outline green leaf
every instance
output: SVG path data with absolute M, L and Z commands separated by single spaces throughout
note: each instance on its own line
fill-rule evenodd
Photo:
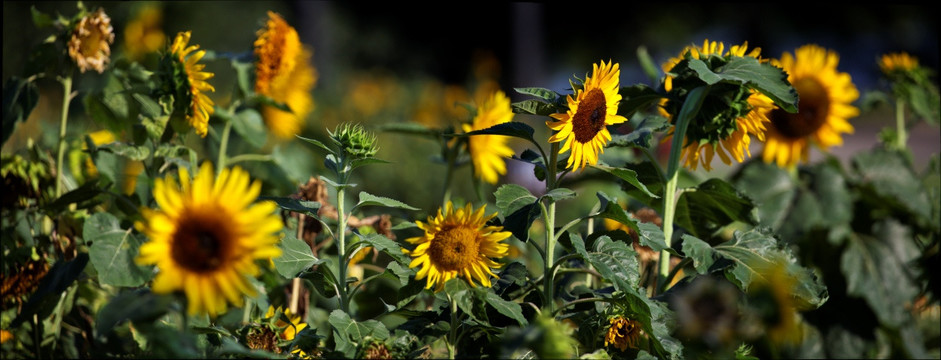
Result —
M 365 206 L 383 206 L 393 208 L 397 208 L 409 210 L 420 210 L 397 200 L 373 195 L 365 192 L 359 192 L 359 202 L 351 210 L 352 213 L 356 209 Z
M 526 95 L 530 95 L 552 103 L 556 102 L 562 95 L 554 91 L 545 88 L 535 87 L 528 87 L 524 88 L 514 88 L 515 91 L 521 94 Z
M 273 260 L 278 273 L 287 278 L 292 278 L 301 272 L 317 264 L 319 260 L 313 256 L 310 246 L 302 240 L 297 239 L 295 235 L 289 232 L 285 232 L 280 245 L 282 252 L 281 256 Z
M 637 223 L 638 231 L 638 241 L 640 245 L 646 246 L 657 252 L 665 250 L 677 256 L 681 256 L 676 250 L 666 245 L 665 238 L 661 228 L 652 223 Z
M 669 120 L 664 117 L 656 115 L 647 115 L 639 120 L 635 125 L 634 119 L 629 123 L 634 130 L 625 135 L 613 135 L 612 139 L 607 146 L 626 147 L 632 147 L 644 149 L 649 149 L 654 145 L 652 141 L 656 133 L 662 132 L 668 129 L 670 125 Z
M 796 185 L 787 171 L 775 165 L 756 160 L 747 162 L 733 180 L 734 185 L 755 202 L 760 225 L 776 229 L 782 227 L 792 205 L 792 201 L 796 193 Z
M 130 144 L 119 142 L 114 142 L 109 144 L 104 144 L 98 147 L 99 149 L 113 153 L 127 158 L 131 160 L 140 161 L 149 159 L 150 155 L 150 148 L 147 146 L 135 146 Z
M 556 202 L 567 199 L 575 198 L 577 194 L 573 190 L 566 188 L 556 188 L 543 195 L 543 196 L 551 199 Z
M 131 95 L 137 102 L 140 106 L 141 115 L 152 119 L 156 119 L 164 115 L 161 107 L 158 103 L 148 96 L 145 96 L 141 94 L 135 93 Z
M 701 86 L 689 91 L 679 112 L 676 118 L 674 128 L 674 135 L 671 144 L 668 162 L 669 166 L 664 177 L 671 180 L 676 174 L 679 169 L 680 154 L 684 146 L 685 134 L 690 121 L 696 117 L 700 110 L 704 101 L 708 94 L 709 86 Z
M 781 108 L 791 113 L 797 113 L 798 93 L 787 80 L 788 75 L 785 71 L 766 62 L 761 62 L 757 59 L 752 57 L 733 57 L 727 64 L 717 69 L 716 74 L 726 81 L 736 81 L 754 88 L 770 98 Z
M 888 220 L 873 224 L 873 236 L 862 234 L 850 237 L 840 260 L 840 267 L 847 283 L 847 294 L 865 299 L 882 323 L 892 327 L 897 327 L 912 319 L 906 307 L 919 292 L 919 288 L 913 280 L 915 275 L 911 273 L 911 262 L 921 253 L 915 245 L 908 228 L 893 220 Z
M 539 216 L 541 212 L 539 204 L 536 201 L 527 205 L 524 205 L 517 210 L 505 216 L 502 225 L 505 231 L 509 231 L 518 239 L 525 242 L 529 239 L 529 229 L 535 219 Z
M 713 85 L 723 80 L 722 78 L 713 72 L 705 62 L 700 59 L 694 58 L 689 59 L 688 67 L 696 72 L 699 77 L 699 79 L 709 85 Z
M 113 329 L 125 321 L 138 322 L 152 322 L 156 321 L 170 310 L 171 305 L 174 301 L 172 296 L 162 296 L 152 293 L 148 287 L 143 289 L 122 292 L 110 300 L 97 314 L 97 318 L 95 322 L 95 334 L 100 340 L 104 340 Z
M 316 217 L 321 206 L 320 202 L 310 201 L 306 201 L 294 198 L 288 197 L 259 196 L 258 201 L 274 201 L 277 205 L 283 209 Z
M 35 5 L 30 8 L 31 12 L 32 20 L 35 27 L 39 29 L 52 26 L 54 22 L 53 18 L 47 14 L 43 13 L 36 9 Z
M 522 326 L 526 326 L 528 322 L 523 315 L 521 306 L 518 303 L 505 300 L 493 292 L 487 292 L 486 295 L 485 300 L 487 304 L 501 314 L 517 321 Z
M 642 84 L 637 84 L 629 87 L 623 87 L 618 91 L 622 98 L 618 106 L 618 114 L 629 118 L 635 113 L 644 111 L 661 100 L 664 96 L 649 86 Z M 641 128 L 638 126 L 634 126 L 635 129 Z
M 255 109 L 247 108 L 236 113 L 234 117 L 229 120 L 233 122 L 232 127 L 243 139 L 256 149 L 263 147 L 267 140 L 267 130 L 261 115 Z
M 352 358 L 358 346 L 363 345 L 363 341 L 368 337 L 380 341 L 388 339 L 390 335 L 385 325 L 375 320 L 369 320 L 362 322 L 358 322 L 354 320 L 344 311 L 338 309 L 331 312 L 327 321 L 333 326 L 333 332 L 337 350 Z
M 74 259 L 67 261 L 60 261 L 55 263 L 52 267 L 40 281 L 38 286 L 11 324 L 10 328 L 16 328 L 25 321 L 32 321 L 34 313 L 43 319 L 51 313 L 55 305 L 57 304 L 61 294 L 67 289 L 82 275 L 89 260 L 88 253 L 79 253 Z
M 570 237 L 573 247 L 580 256 L 592 265 L 602 277 L 613 284 L 616 290 L 625 291 L 632 291 L 638 286 L 640 271 L 637 255 L 629 243 L 613 241 L 607 236 L 597 238 L 591 252 L 588 252 L 582 239 L 578 234 L 570 233 Z
M 682 249 L 686 256 L 687 257 L 693 260 L 694 267 L 700 275 L 709 273 L 718 256 L 711 246 L 704 241 L 692 236 L 684 234 L 681 239 Z
M 393 258 L 398 262 L 406 265 L 410 263 L 410 257 L 402 252 L 402 249 L 398 243 L 382 235 L 374 233 L 365 234 L 365 235 L 356 233 L 361 242 L 362 241 L 368 244 L 379 251 L 385 253 Z
M 3 88 L 3 98 L 2 141 L 1 145 L 8 140 L 14 131 L 15 127 L 18 122 L 25 121 L 38 103 L 39 97 L 39 91 L 37 86 L 32 82 L 15 77 L 11 77 L 5 81 Z
M 400 122 L 396 123 L 391 123 L 383 124 L 377 127 L 376 126 L 376 131 L 383 132 L 402 133 L 401 134 L 415 135 L 427 137 L 433 139 L 437 139 L 444 133 L 439 129 L 430 128 L 422 124 L 415 122 Z
M 98 180 L 96 179 L 90 181 L 75 189 L 64 194 L 53 202 L 45 206 L 45 210 L 54 213 L 61 211 L 71 204 L 80 203 L 93 199 L 103 192 L 98 186 Z
M 512 121 L 511 122 L 501 123 L 485 129 L 477 130 L 461 134 L 454 134 L 454 136 L 464 137 L 478 135 L 499 135 L 515 137 L 527 140 L 535 144 L 536 143 L 533 137 L 534 129 L 524 123 Z
M 596 195 L 598 198 L 601 211 L 596 215 L 609 219 L 614 220 L 629 227 L 632 231 L 637 232 L 638 230 L 637 223 L 618 203 L 616 198 L 613 199 L 608 197 L 605 193 L 599 191 Z
M 511 214 L 526 206 L 534 204 L 538 199 L 530 193 L 528 189 L 516 184 L 503 184 L 494 193 L 496 205 L 502 214 Z
M 320 259 L 314 265 L 318 265 L 315 271 L 301 273 L 301 277 L 311 282 L 315 290 L 322 296 L 329 299 L 337 296 L 336 290 L 338 286 L 338 282 L 336 277 L 331 269 L 330 262 L 325 259 Z
M 511 107 L 514 113 L 521 114 L 528 114 L 542 116 L 547 116 L 559 112 L 559 110 L 555 105 L 536 100 L 525 100 L 520 102 L 512 103 Z
M 645 333 L 649 334 L 651 352 L 659 358 L 676 360 L 685 358 L 682 353 L 683 345 L 669 334 L 673 331 L 672 326 L 676 321 L 673 314 L 664 303 L 648 298 L 642 289 L 629 289 L 623 292 L 623 297 L 627 309 L 626 314 L 641 323 Z
M 862 185 L 867 192 L 873 194 L 874 200 L 884 206 L 914 215 L 914 222 L 921 226 L 933 229 L 938 229 L 939 223 L 931 223 L 932 213 L 932 206 L 929 202 L 929 198 L 918 177 L 912 169 L 910 164 L 901 153 L 878 148 L 869 152 L 859 154 L 853 158 L 853 167 L 862 181 Z
M 755 207 L 749 199 L 730 184 L 718 178 L 712 178 L 692 189 L 684 192 L 679 198 L 676 207 L 675 221 L 677 225 L 682 226 L 694 236 L 701 238 L 710 236 L 720 228 L 735 221 L 739 221 L 754 225 L 757 221 L 755 213 Z
M 326 154 L 331 154 L 335 155 L 335 154 L 334 150 L 329 147 L 321 142 L 317 140 L 303 137 L 299 135 L 295 135 L 296 137 L 300 139 L 316 146 L 326 151 L 328 153 Z
M 143 241 L 141 234 L 133 233 L 131 229 L 125 230 L 120 227 L 119 220 L 110 213 L 94 213 L 85 221 L 83 229 L 83 240 L 92 243 L 89 252 L 90 259 L 99 275 L 98 280 L 103 284 L 115 286 L 135 287 L 144 284 L 154 276 L 150 267 L 141 267 L 135 263 L 134 259 L 138 254 Z
M 649 191 L 647 187 L 639 180 L 636 172 L 630 169 L 624 168 L 616 168 L 600 165 L 592 165 L 592 167 L 602 170 L 611 174 L 631 185 L 642 192 L 650 198 L 659 198 L 657 195 Z

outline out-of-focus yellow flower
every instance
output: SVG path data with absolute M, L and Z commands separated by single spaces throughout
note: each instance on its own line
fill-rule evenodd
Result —
M 278 14 L 268 11 L 269 18 L 264 28 L 260 29 L 254 45 L 254 51 L 256 58 L 255 76 L 256 78 L 255 91 L 289 107 L 291 111 L 289 112 L 270 106 L 263 106 L 262 113 L 264 120 L 273 134 L 280 139 L 291 138 L 302 130 L 304 120 L 314 107 L 311 91 L 315 84 L 318 76 L 317 71 L 311 64 L 312 51 L 301 44 L 297 31 Z
M 605 346 L 612 345 L 621 351 L 625 351 L 629 348 L 637 348 L 640 337 L 643 331 L 639 322 L 622 316 L 617 316 L 610 319 L 610 326 L 605 337 Z
M 513 150 L 507 145 L 508 137 L 499 135 L 474 135 L 469 138 L 468 145 L 474 169 L 474 173 L 477 177 L 490 184 L 496 184 L 500 175 L 506 174 L 505 158 L 514 155 Z M 503 123 L 510 122 L 513 117 L 509 98 L 500 90 L 491 93 L 478 107 L 477 114 L 470 124 L 464 124 L 462 129 L 466 132 L 485 129 Z
M 162 11 L 159 7 L 151 5 L 144 5 L 136 14 L 133 19 L 129 21 L 124 30 L 124 47 L 126 56 L 131 60 L 135 61 L 141 59 L 147 54 L 153 53 L 158 51 L 164 47 L 166 42 L 166 36 L 162 29 Z
M 283 328 L 283 331 L 278 336 L 283 340 L 293 340 L 299 332 L 307 327 L 308 325 L 300 316 L 291 312 L 290 309 L 284 309 L 285 316 L 289 319 L 290 323 L 285 322 L 279 319 L 274 323 L 279 329 Z M 280 307 L 276 309 L 270 305 L 265 316 L 265 317 L 270 318 L 274 316 L 276 311 L 281 311 Z
M 896 71 L 909 71 L 919 67 L 919 62 L 917 58 L 905 52 L 898 53 L 885 54 L 880 58 L 879 65 L 884 74 L 890 74 Z
M 110 46 L 114 41 L 114 35 L 109 16 L 100 8 L 94 12 L 88 14 L 79 21 L 73 30 L 68 45 L 68 53 L 82 73 L 90 69 L 102 73 L 109 62 L 111 53 Z

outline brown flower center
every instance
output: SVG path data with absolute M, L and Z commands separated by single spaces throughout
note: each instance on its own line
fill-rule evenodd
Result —
M 201 273 L 210 272 L 222 266 L 229 259 L 235 240 L 230 230 L 231 224 L 224 223 L 225 217 L 218 211 L 202 211 L 198 213 L 191 212 L 182 214 L 182 220 L 178 227 L 173 235 L 172 246 L 172 257 L 178 265 L 188 270 Z
M 583 144 L 591 141 L 604 127 L 607 113 L 606 108 L 606 100 L 603 91 L 597 88 L 588 91 L 578 103 L 578 108 L 572 119 L 573 127 L 573 131 L 575 135 L 575 140 Z
M 774 110 L 770 115 L 770 119 L 773 126 L 782 136 L 792 139 L 800 139 L 816 132 L 826 121 L 829 114 L 830 101 L 825 88 L 815 79 L 805 78 L 792 83 L 794 87 L 798 92 L 800 99 L 797 113 L 789 113 L 780 109 Z
M 446 271 L 457 271 L 467 268 L 478 257 L 479 251 L 479 241 L 477 231 L 464 226 L 456 226 L 439 231 L 430 244 L 428 252 L 430 257 L 434 262 L 435 266 Z

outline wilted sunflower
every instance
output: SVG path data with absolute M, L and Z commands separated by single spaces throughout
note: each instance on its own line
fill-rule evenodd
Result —
M 799 94 L 800 99 L 797 113 L 789 113 L 781 109 L 775 109 L 769 115 L 771 122 L 767 129 L 767 140 L 761 157 L 767 163 L 775 162 L 779 167 L 792 167 L 809 158 L 809 149 L 811 141 L 825 151 L 832 146 L 842 144 L 841 133 L 852 133 L 854 129 L 847 120 L 858 115 L 860 110 L 850 104 L 859 97 L 859 93 L 852 81 L 848 73 L 836 71 L 840 56 L 836 53 L 813 44 L 802 46 L 796 50 L 793 56 L 789 53 L 783 53 L 780 60 L 772 60 L 773 64 L 780 67 L 788 73 L 788 80 Z
M 879 65 L 883 73 L 890 74 L 896 71 L 909 71 L 919 67 L 919 63 L 918 59 L 905 52 L 901 52 L 899 53 L 895 53 L 885 54 L 880 58 Z
M 742 163 L 746 155 L 751 156 L 749 148 L 752 134 L 764 142 L 765 125 L 769 123 L 768 114 L 771 110 L 777 108 L 771 99 L 755 90 L 744 90 L 740 85 L 729 85 L 717 84 L 712 87 L 699 115 L 690 122 L 685 135 L 684 146 L 681 155 L 685 166 L 695 170 L 700 162 L 706 170 L 711 170 L 711 162 L 717 153 L 724 164 L 731 165 L 732 158 Z M 727 52 L 722 42 L 704 40 L 702 47 L 696 46 L 688 46 L 682 51 L 680 56 L 669 60 L 661 66 L 665 72 L 672 73 L 675 66 L 683 61 L 688 52 L 692 59 L 708 60 L 711 56 L 728 57 L 759 57 L 760 47 L 747 52 L 747 41 L 741 45 L 731 46 Z M 675 122 L 673 118 L 682 106 L 682 102 L 669 100 L 662 104 L 671 111 L 663 110 L 663 114 Z M 665 91 L 673 91 L 675 78 L 669 74 L 664 81 Z M 674 129 L 672 128 L 664 141 L 671 140 Z
M 126 54 L 130 59 L 135 60 L 143 58 L 147 54 L 155 52 L 164 47 L 167 39 L 162 29 L 162 12 L 160 8 L 152 5 L 144 5 L 137 13 L 133 19 L 126 25 L 124 32 L 124 46 Z
M 213 101 L 206 95 L 206 91 L 215 91 L 214 87 L 206 81 L 215 75 L 211 73 L 202 71 L 206 65 L 197 63 L 202 59 L 206 52 L 205 50 L 200 50 L 198 45 L 188 46 L 191 35 L 190 31 L 178 33 L 170 47 L 169 54 L 174 74 L 180 73 L 185 74 L 185 84 L 175 84 L 183 87 L 182 91 L 177 93 L 185 98 L 175 100 L 184 103 L 186 119 L 200 137 L 205 137 L 208 131 L 209 116 L 214 113 Z
M 500 135 L 475 135 L 470 137 L 468 145 L 474 168 L 474 172 L 477 177 L 491 184 L 497 183 L 499 176 L 506 173 L 506 166 L 504 158 L 514 155 L 513 149 L 506 145 L 508 138 Z M 477 113 L 471 124 L 463 124 L 463 131 L 468 132 L 484 129 L 503 123 L 511 121 L 513 116 L 509 98 L 501 91 L 497 90 L 487 97 L 478 108 Z
M 254 43 L 254 51 L 256 58 L 255 74 L 256 78 L 255 91 L 289 107 L 292 112 L 287 112 L 271 106 L 264 106 L 262 111 L 265 122 L 274 135 L 282 139 L 289 138 L 300 132 L 304 118 L 313 110 L 313 101 L 310 92 L 316 82 L 317 72 L 310 64 L 312 52 L 301 44 L 297 31 L 286 22 L 279 14 L 268 11 L 269 18 L 264 27 L 257 32 L 258 37 Z
M 251 182 L 248 173 L 239 168 L 225 169 L 215 179 L 211 163 L 205 161 L 192 181 L 185 168 L 179 168 L 180 185 L 172 178 L 156 179 L 153 193 L 159 209 L 142 209 L 143 221 L 136 224 L 137 229 L 146 234 L 150 240 L 141 246 L 137 262 L 141 264 L 155 264 L 159 271 L 152 286 L 154 293 L 168 293 L 182 289 L 187 296 L 189 314 L 207 313 L 212 316 L 224 313 L 228 303 L 241 306 L 244 295 L 253 296 L 256 292 L 247 278 L 259 275 L 259 269 L 254 260 L 280 257 L 281 251 L 277 245 L 283 224 L 276 212 L 277 206 L 272 202 L 253 203 L 261 190 L 261 182 Z
M 509 237 L 512 233 L 501 231 L 503 226 L 485 226 L 486 222 L 497 214 L 484 215 L 486 205 L 475 211 L 469 202 L 464 208 L 454 210 L 452 202 L 448 202 L 443 210 L 440 208 L 436 217 L 429 216 L 427 223 L 415 221 L 419 228 L 425 231 L 424 236 L 409 238 L 406 242 L 419 245 L 413 250 L 402 249 L 404 253 L 414 257 L 408 267 L 422 266 L 416 276 L 416 281 L 428 277 L 426 290 L 436 285 L 436 292 L 442 290 L 446 282 L 452 278 L 463 277 L 472 286 L 476 287 L 475 279 L 487 288 L 491 286 L 490 276 L 496 276 L 491 269 L 503 266 L 491 258 L 503 258 L 508 253 L 508 245 L 499 242 Z
M 622 351 L 626 351 L 628 347 L 633 348 L 637 348 L 639 340 L 643 330 L 640 322 L 620 316 L 610 318 L 610 326 L 605 337 L 605 346 L 612 345 Z
M 549 116 L 559 121 L 547 121 L 546 125 L 557 132 L 548 141 L 553 142 L 565 141 L 559 152 L 571 151 L 566 167 L 575 170 L 582 169 L 587 165 L 592 165 L 597 163 L 605 145 L 611 139 L 611 135 L 605 126 L 626 122 L 626 118 L 617 114 L 618 106 L 622 97 L 619 93 L 619 64 L 601 61 L 600 66 L 594 63 L 592 76 L 587 77 L 584 83 L 583 89 L 576 89 L 574 97 L 570 95 L 567 97 L 568 109 L 567 113 L 557 113 Z
M 102 73 L 109 62 L 111 53 L 110 46 L 114 41 L 114 35 L 109 16 L 100 8 L 94 12 L 88 14 L 80 20 L 72 31 L 71 37 L 68 43 L 68 54 L 75 62 L 82 74 L 87 70 L 92 69 Z

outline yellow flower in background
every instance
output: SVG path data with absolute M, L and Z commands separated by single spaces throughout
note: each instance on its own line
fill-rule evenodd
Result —
M 610 319 L 610 326 L 605 337 L 605 346 L 612 345 L 621 351 L 625 351 L 629 348 L 637 348 L 639 339 L 643 331 L 640 322 L 624 317 L 618 316 Z
M 468 145 L 474 168 L 474 172 L 477 177 L 491 184 L 496 184 L 500 175 L 506 174 L 506 166 L 504 158 L 511 156 L 515 153 L 507 144 L 508 137 L 500 135 L 475 135 L 470 137 Z M 498 90 L 487 97 L 478 108 L 477 113 L 471 124 L 463 124 L 463 131 L 468 132 L 484 129 L 503 123 L 510 122 L 514 116 L 510 106 L 510 99 L 503 92 Z
M 229 303 L 241 307 L 245 295 L 253 296 L 256 292 L 247 278 L 257 276 L 260 270 L 255 260 L 268 260 L 281 255 L 278 234 L 284 227 L 274 202 L 261 202 L 253 204 L 262 189 L 259 181 L 251 182 L 248 173 L 239 168 L 225 169 L 215 179 L 211 163 L 205 161 L 192 181 L 185 167 L 179 170 L 180 185 L 171 177 L 155 180 L 153 194 L 159 209 L 142 209 L 143 221 L 137 223 L 135 227 L 149 237 L 149 241 L 141 246 L 137 262 L 141 264 L 155 264 L 159 271 L 151 287 L 155 293 L 169 293 L 182 289 L 188 300 L 188 313 L 193 314 L 206 313 L 213 317 L 225 312 Z
M 162 29 L 162 10 L 158 7 L 150 5 L 144 5 L 136 14 L 133 19 L 129 21 L 124 30 L 124 48 L 127 57 L 132 60 L 138 60 L 142 58 L 147 54 L 156 52 L 164 47 L 167 39 L 165 34 Z
M 755 90 L 751 90 L 749 96 L 743 100 L 735 100 L 741 103 L 739 107 L 748 111 L 708 132 L 715 124 L 698 123 L 699 117 L 693 119 L 688 126 L 681 157 L 685 166 L 695 171 L 700 163 L 707 171 L 711 169 L 711 162 L 717 154 L 724 164 L 731 165 L 733 159 L 742 163 L 746 156 L 751 156 L 749 148 L 752 135 L 761 141 L 765 140 L 766 125 L 770 122 L 768 114 L 777 107 L 770 98 Z M 672 58 L 662 65 L 662 69 L 668 73 L 685 58 L 688 51 L 693 59 L 707 60 L 710 56 L 731 57 L 753 57 L 759 59 L 760 47 L 748 51 L 747 41 L 741 45 L 733 45 L 727 50 L 722 42 L 710 42 L 707 38 L 701 46 L 688 46 L 681 52 L 679 57 Z M 664 81 L 665 90 L 669 92 L 673 87 L 673 76 L 668 74 Z M 664 141 L 670 141 L 674 130 L 672 127 Z M 672 114 L 661 109 L 663 115 L 672 118 Z M 682 104 L 671 106 L 677 110 Z M 663 105 L 669 105 L 671 101 L 664 101 Z M 723 102 L 727 99 L 715 99 Z M 730 94 L 719 94 L 726 97 Z
M 611 135 L 605 126 L 626 122 L 626 118 L 617 114 L 618 105 L 622 97 L 619 93 L 619 64 L 601 61 L 601 64 L 593 64 L 593 72 L 591 76 L 586 78 L 583 89 L 576 90 L 575 96 L 567 96 L 568 109 L 566 113 L 551 114 L 551 117 L 559 121 L 547 121 L 546 125 L 557 132 L 548 140 L 552 142 L 565 141 L 559 152 L 570 151 L 567 167 L 573 170 L 583 169 L 587 165 L 592 165 L 597 163 L 605 145 L 611 139 Z
M 7 330 L 0 330 L 0 344 L 5 343 L 10 340 L 14 339 L 13 333 Z
M 761 270 L 761 275 L 749 285 L 747 292 L 749 299 L 748 304 L 757 311 L 768 338 L 774 344 L 782 345 L 798 343 L 802 337 L 801 319 L 792 293 L 797 285 L 797 279 L 790 275 L 788 271 L 789 262 L 785 259 L 777 259 L 768 267 Z
M 122 193 L 126 195 L 130 195 L 134 193 L 137 182 L 137 177 L 144 171 L 144 167 L 142 161 L 136 160 L 127 160 L 124 164 L 123 177 L 120 181 Z M 88 134 L 94 145 L 99 146 L 111 143 L 117 140 L 115 136 L 110 130 L 100 130 Z M 85 164 L 86 170 L 89 177 L 97 177 L 99 173 L 97 168 L 90 157 L 85 157 Z M 83 143 L 82 149 L 87 150 L 87 146 Z
M 290 323 L 285 322 L 281 320 L 277 320 L 274 325 L 280 328 L 285 328 L 279 335 L 280 339 L 289 341 L 294 339 L 298 333 L 307 327 L 308 325 L 300 316 L 291 312 L 290 309 L 284 309 L 283 313 L 289 319 Z M 276 311 L 282 311 L 281 306 L 276 309 L 270 305 L 265 316 L 267 318 L 272 318 L 275 314 Z
M 310 64 L 312 52 L 301 44 L 297 31 L 286 22 L 279 14 L 268 11 L 269 18 L 264 27 L 257 32 L 258 37 L 254 43 L 254 51 L 256 58 L 255 75 L 256 79 L 255 90 L 258 94 L 265 95 L 280 103 L 286 104 L 292 111 L 288 112 L 271 106 L 264 106 L 262 110 L 263 118 L 273 134 L 282 139 L 291 138 L 302 130 L 304 119 L 313 109 L 313 100 L 310 93 L 316 82 L 318 76 L 315 68 Z
M 102 73 L 109 62 L 111 53 L 110 46 L 114 41 L 114 35 L 109 16 L 100 8 L 99 9 L 83 17 L 72 31 L 68 46 L 68 53 L 82 73 L 90 69 Z
M 839 55 L 835 52 L 812 44 L 802 46 L 796 50 L 793 56 L 789 53 L 783 53 L 781 59 L 771 62 L 788 73 L 788 80 L 799 94 L 798 113 L 789 113 L 780 109 L 773 110 L 770 114 L 770 124 L 767 128 L 767 140 L 761 157 L 767 163 L 775 163 L 780 167 L 794 167 L 801 161 L 808 161 L 811 141 L 825 151 L 832 146 L 843 144 L 841 133 L 853 133 L 854 127 L 847 120 L 860 114 L 858 109 L 850 104 L 859 98 L 859 93 L 848 73 L 838 71 Z
M 905 52 L 901 52 L 899 53 L 895 53 L 885 54 L 880 58 L 879 65 L 883 73 L 888 74 L 897 71 L 909 71 L 919 67 L 919 63 L 918 59 Z
M 168 53 L 177 64 L 173 66 L 181 66 L 186 76 L 185 93 L 187 99 L 180 99 L 186 107 L 185 113 L 187 121 L 201 137 L 205 137 L 208 131 L 209 116 L 214 113 L 214 102 L 206 95 L 207 91 L 215 91 L 214 87 L 206 81 L 215 75 L 211 73 L 202 71 L 206 66 L 197 62 L 202 59 L 206 52 L 205 50 L 199 50 L 199 45 L 188 45 L 191 35 L 190 31 L 177 33 Z
M 435 291 L 441 291 L 448 280 L 461 276 L 472 286 L 476 287 L 475 280 L 485 287 L 491 287 L 490 276 L 496 276 L 491 269 L 502 267 L 492 259 L 503 258 L 508 252 L 508 245 L 500 242 L 511 236 L 511 232 L 504 232 L 502 226 L 486 226 L 486 222 L 497 215 L 484 215 L 486 205 L 475 211 L 469 202 L 464 208 L 454 209 L 450 201 L 433 217 L 429 216 L 427 223 L 416 221 L 417 226 L 425 232 L 423 236 L 406 239 L 409 243 L 419 245 L 413 250 L 402 249 L 404 253 L 414 257 L 408 267 L 421 266 L 415 278 L 418 281 L 427 277 L 426 289 L 436 286 Z

